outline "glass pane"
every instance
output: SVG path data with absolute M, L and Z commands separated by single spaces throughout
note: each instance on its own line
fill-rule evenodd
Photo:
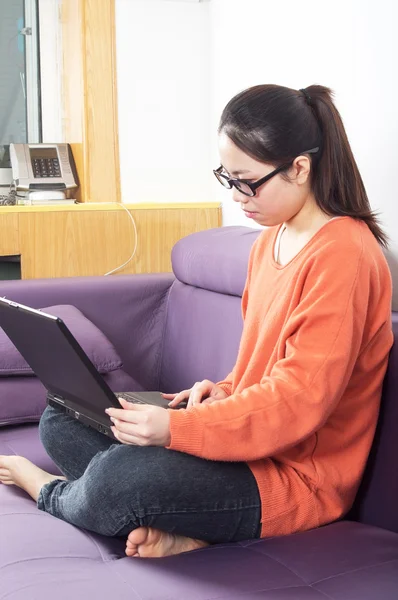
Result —
M 28 111 L 32 102 L 38 104 L 38 69 L 35 69 L 35 81 L 27 81 L 27 69 L 32 63 L 36 65 L 38 60 L 37 47 L 32 47 L 32 39 L 37 40 L 37 17 L 32 23 L 26 21 L 31 19 L 32 14 L 37 16 L 36 5 L 36 0 L 0 0 L 0 168 L 10 167 L 8 146 L 11 142 L 20 143 L 38 141 L 28 138 L 31 125 L 28 121 Z M 38 110 L 33 114 L 38 114 Z

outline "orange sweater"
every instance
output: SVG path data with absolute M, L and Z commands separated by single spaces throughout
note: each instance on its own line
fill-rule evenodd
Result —
M 382 383 L 393 338 L 391 323 L 391 277 L 382 251 L 366 225 L 349 217 L 332 219 L 320 229 L 294 259 L 283 267 L 274 261 L 273 252 L 279 227 L 263 231 L 255 243 L 250 256 L 247 281 L 242 300 L 244 326 L 237 361 L 232 372 L 220 384 L 229 395 L 226 399 L 209 404 L 201 404 L 189 410 L 170 411 L 171 443 L 169 448 L 213 460 L 247 462 L 256 479 L 262 503 L 262 536 L 282 535 L 317 527 L 339 518 L 351 508 L 362 475 L 374 435 L 381 395 Z

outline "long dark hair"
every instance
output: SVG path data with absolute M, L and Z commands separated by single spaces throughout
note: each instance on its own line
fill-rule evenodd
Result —
M 321 148 L 316 154 L 308 155 L 312 163 L 311 187 L 316 201 L 323 212 L 331 216 L 348 216 L 364 221 L 382 246 L 387 247 L 389 239 L 379 224 L 378 217 L 371 209 L 365 188 L 348 140 L 341 117 L 333 102 L 332 91 L 324 86 L 312 85 L 300 91 L 277 85 L 258 85 L 243 91 L 230 100 L 222 114 L 218 131 L 224 133 L 244 152 L 257 160 L 277 166 L 290 162 L 302 153 L 315 147 Z

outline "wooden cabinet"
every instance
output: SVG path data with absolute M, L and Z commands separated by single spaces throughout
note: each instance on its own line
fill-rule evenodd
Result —
M 94 275 L 102 275 L 120 266 L 128 260 L 137 244 L 135 256 L 118 274 L 171 271 L 170 250 L 178 240 L 192 232 L 221 226 L 221 208 L 219 203 L 187 204 L 127 204 L 86 203 L 78 205 L 72 205 L 41 207 L 16 206 L 0 208 L 0 256 L 21 255 L 21 279 Z M 131 220 L 129 214 L 134 218 L 137 234 Z

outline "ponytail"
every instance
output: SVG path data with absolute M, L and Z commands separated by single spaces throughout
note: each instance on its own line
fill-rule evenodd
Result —
M 372 211 L 362 179 L 348 140 L 341 117 L 332 100 L 332 93 L 330 89 L 317 85 L 312 85 L 303 90 L 310 99 L 309 104 L 312 109 L 320 127 L 321 135 L 321 152 L 319 161 L 314 161 L 312 186 L 314 195 L 319 206 L 325 213 L 335 216 L 350 216 L 364 221 L 378 241 L 382 246 L 387 247 L 388 239 L 381 227 L 376 213 Z
M 312 163 L 312 191 L 319 207 L 329 216 L 347 216 L 364 221 L 382 246 L 387 247 L 389 240 L 380 225 L 377 214 L 371 210 L 363 182 L 356 163 L 339 113 L 333 102 L 331 89 L 314 84 L 300 91 L 276 85 L 259 85 L 248 89 L 235 96 L 227 105 L 222 114 L 218 131 L 223 132 L 245 153 L 257 160 L 278 166 L 289 162 L 310 148 L 320 147 L 320 152 L 308 156 Z

